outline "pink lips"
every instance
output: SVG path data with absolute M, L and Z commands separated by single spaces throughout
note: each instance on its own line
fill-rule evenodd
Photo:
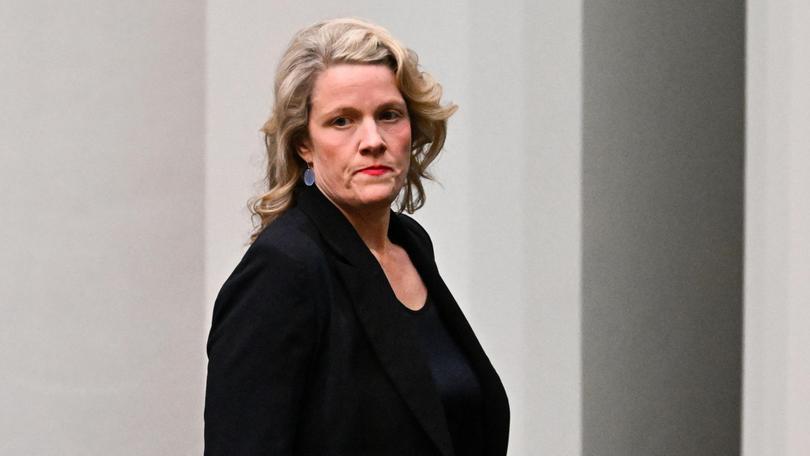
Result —
M 378 176 L 384 174 L 392 170 L 391 168 L 384 166 L 371 166 L 358 171 L 367 175 Z

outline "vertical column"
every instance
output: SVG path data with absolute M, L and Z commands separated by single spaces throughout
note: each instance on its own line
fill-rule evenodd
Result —
M 526 386 L 526 450 L 515 454 L 581 455 L 581 294 L 581 236 L 582 38 L 581 33 L 582 3 L 563 0 L 526 0 L 524 4 L 522 45 L 525 51 L 518 61 L 523 64 L 525 120 L 523 133 L 525 144 L 522 154 L 524 184 L 520 202 L 524 215 L 523 245 L 525 258 L 523 278 L 526 287 L 524 307 Z
M 583 228 L 583 455 L 626 456 L 657 454 L 700 455 L 736 454 L 739 450 L 740 426 L 743 228 L 744 80 L 745 4 L 741 1 L 584 1 Z
M 527 435 L 532 420 L 528 402 L 527 351 L 525 322 L 527 307 L 525 266 L 526 260 L 524 223 L 526 219 L 525 176 L 526 144 L 525 49 L 522 30 L 525 11 L 521 7 L 505 8 L 498 4 L 485 2 L 470 2 L 469 55 L 469 102 L 465 108 L 468 112 L 469 149 L 464 152 L 468 155 L 470 188 L 469 203 L 470 242 L 468 255 L 475 266 L 469 269 L 470 299 L 467 312 L 502 379 L 509 395 L 512 417 L 510 439 L 510 455 L 530 454 Z
M 0 453 L 35 455 L 87 454 L 92 455 L 200 454 L 202 447 L 202 397 L 204 381 L 203 283 L 204 9 L 198 2 L 55 2 L 34 0 L 3 2 L 0 50 L 5 59 L 0 76 L 0 206 L 3 212 L 0 227 L 0 366 Z
M 748 2 L 747 126 L 746 195 L 745 334 L 743 432 L 743 455 L 799 456 L 810 453 L 810 356 L 807 351 L 810 346 L 810 225 L 810 102 L 810 35 L 806 25 L 810 20 L 810 4 L 801 1 L 782 0 L 767 2 Z

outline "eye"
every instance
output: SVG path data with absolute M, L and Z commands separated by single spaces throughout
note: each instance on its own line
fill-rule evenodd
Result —
M 399 119 L 402 118 L 402 114 L 399 111 L 395 110 L 387 110 L 382 112 L 379 116 L 380 120 L 385 121 L 394 121 Z
M 337 127 L 344 127 L 349 125 L 350 120 L 346 117 L 339 116 L 339 117 L 334 118 L 330 123 L 330 125 Z

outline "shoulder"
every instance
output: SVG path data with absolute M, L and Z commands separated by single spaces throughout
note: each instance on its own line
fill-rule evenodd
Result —
M 228 316 L 239 313 L 259 318 L 280 311 L 288 312 L 293 310 L 297 312 L 315 310 L 311 304 L 307 305 L 303 301 L 312 301 L 320 297 L 306 291 L 321 289 L 317 286 L 328 276 L 328 266 L 322 249 L 313 234 L 313 228 L 307 217 L 295 208 L 291 208 L 265 229 L 250 246 L 239 263 L 220 289 L 214 305 L 214 327 L 219 327 Z
M 267 292 L 271 290 L 292 292 L 304 289 L 314 280 L 323 275 L 328 267 L 323 249 L 318 240 L 317 232 L 308 217 L 294 207 L 288 210 L 261 232 L 245 253 L 243 257 L 224 284 L 219 294 L 219 298 L 235 293 L 242 293 L 247 289 L 262 290 Z
M 305 214 L 293 206 L 262 231 L 245 254 L 245 259 L 260 258 L 265 261 L 286 262 L 298 269 L 306 269 L 324 260 L 324 250 L 320 244 L 316 228 Z

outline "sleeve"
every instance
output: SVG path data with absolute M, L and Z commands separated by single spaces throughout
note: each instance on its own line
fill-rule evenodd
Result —
M 305 270 L 295 261 L 272 246 L 254 244 L 221 290 L 215 304 L 211 330 L 208 341 L 208 372 L 205 401 L 205 455 L 287 455 L 291 454 L 310 364 L 316 351 L 318 334 L 313 298 L 307 294 Z

